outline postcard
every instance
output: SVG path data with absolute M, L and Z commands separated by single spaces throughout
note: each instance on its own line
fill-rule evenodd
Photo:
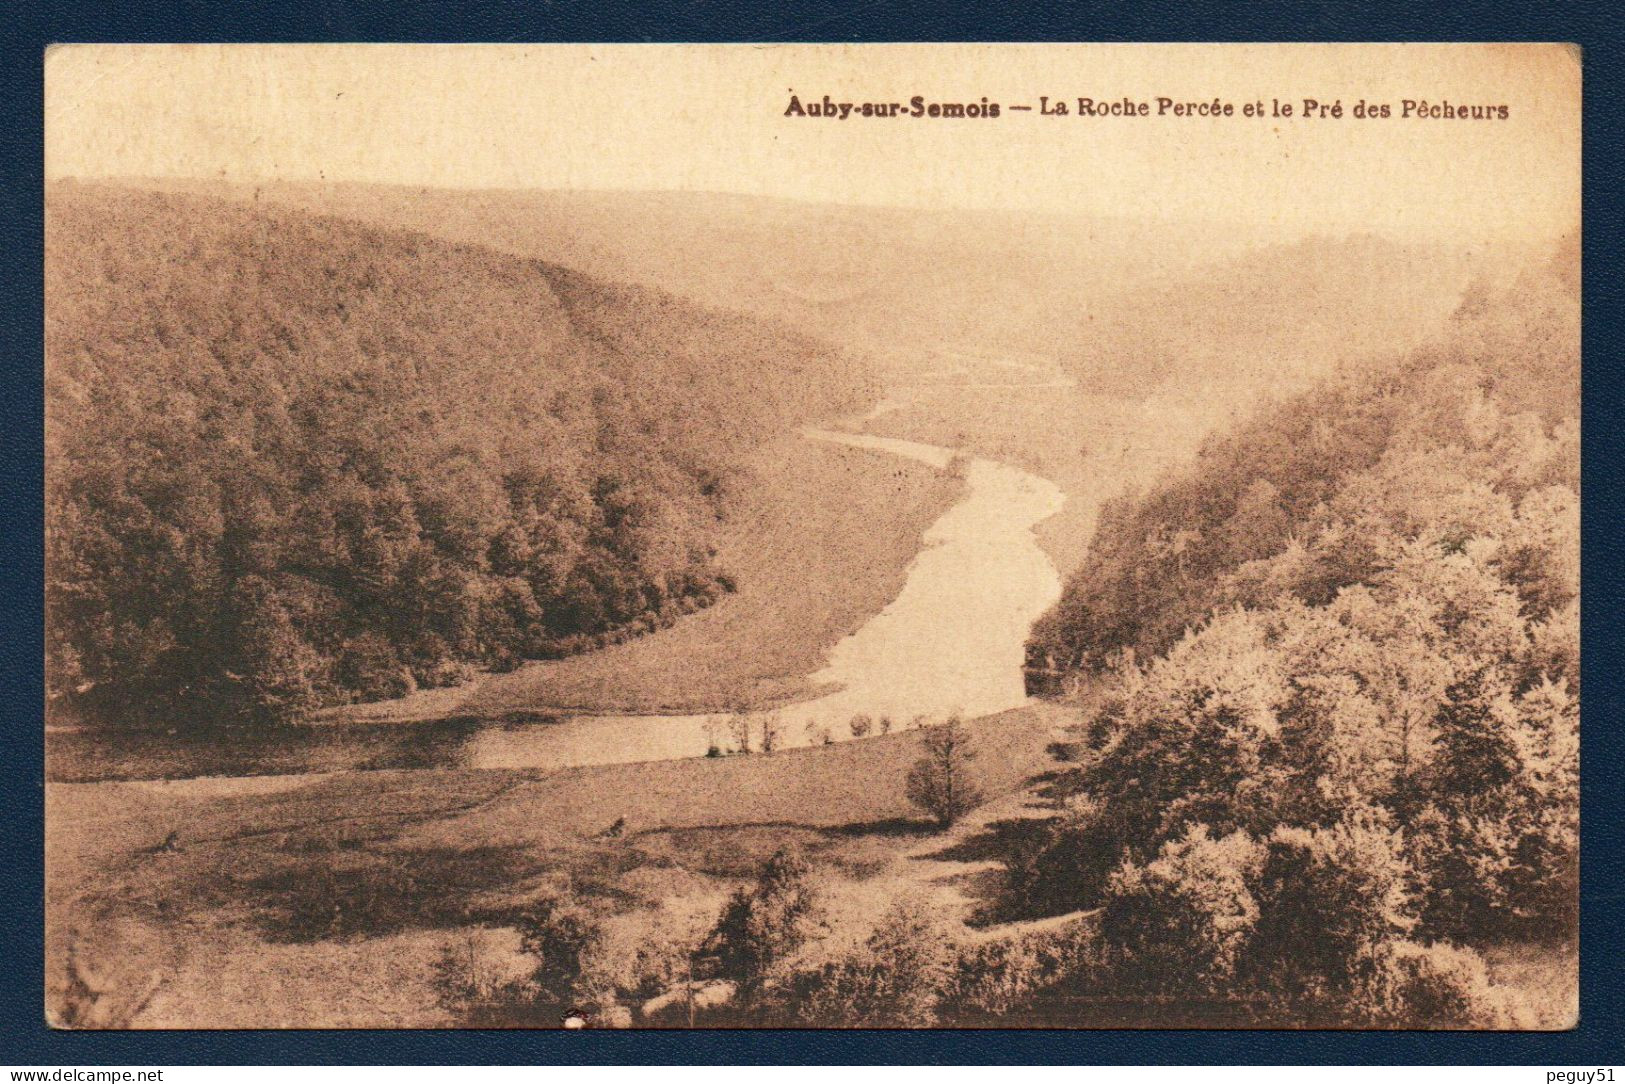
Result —
M 56 1028 L 1141 1028 L 1570 1029 L 1578 1018 L 1580 53 L 1557 45 L 67 45 L 46 54 L 46 1017 Z

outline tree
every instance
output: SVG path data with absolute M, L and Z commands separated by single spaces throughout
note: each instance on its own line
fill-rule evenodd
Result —
M 1278 828 L 1264 842 L 1263 864 L 1251 888 L 1259 913 L 1241 970 L 1248 982 L 1287 1004 L 1314 1012 L 1337 1011 L 1372 1003 L 1382 971 L 1382 954 L 1392 942 L 1404 940 L 1416 925 L 1412 872 L 1402 852 L 1402 836 L 1379 809 L 1352 810 L 1344 819 L 1326 829 Z
M 763 753 L 772 753 L 779 747 L 783 739 L 784 724 L 780 716 L 775 712 L 770 712 L 760 716 L 760 738 L 759 747 Z
M 604 933 L 601 924 L 593 913 L 570 897 L 546 896 L 518 919 L 522 950 L 536 960 L 532 978 L 542 1001 L 555 1005 L 570 1005 L 582 1000 L 589 1000 L 595 992 L 586 988 L 593 957 L 603 943 Z
M 806 940 L 818 920 L 818 908 L 805 861 L 790 849 L 781 847 L 763 864 L 753 887 L 737 889 L 724 907 L 715 927 L 702 945 L 699 956 L 713 960 L 716 976 L 738 982 L 741 1001 L 747 1004 L 756 998 L 772 975 Z
M 141 725 L 202 725 L 233 713 L 285 718 L 307 701 L 335 705 L 457 683 L 479 665 L 499 670 L 626 640 L 712 602 L 733 584 L 716 562 L 724 495 L 757 444 L 800 422 L 860 402 L 867 379 L 815 341 L 541 265 L 292 211 L 239 207 L 170 194 L 65 189 L 54 193 L 47 223 L 51 330 L 45 362 L 47 667 L 51 709 Z M 770 375 L 773 394 L 757 394 L 744 359 Z M 651 388 L 685 386 L 683 409 Z M 423 317 L 448 311 L 471 314 L 455 322 Z
M 728 729 L 733 739 L 735 751 L 744 754 L 750 754 L 752 746 L 752 731 L 751 716 L 744 714 L 737 714 L 729 717 L 727 724 Z
M 237 659 L 247 715 L 256 721 L 272 723 L 295 722 L 317 703 L 315 678 L 321 664 L 318 655 L 296 632 L 286 608 L 271 585 L 259 576 L 248 576 L 239 582 L 234 600 L 241 622 L 238 631 Z
M 1258 907 L 1248 886 L 1262 863 L 1262 847 L 1242 831 L 1214 840 L 1205 825 L 1191 825 L 1183 837 L 1165 843 L 1155 860 L 1142 867 L 1124 862 L 1108 881 L 1100 922 L 1100 939 L 1112 967 L 1111 982 L 1120 990 L 1138 990 L 1154 995 L 1202 993 L 1222 995 L 1231 989 L 1236 964 L 1258 918 Z
M 973 778 L 970 763 L 977 755 L 970 747 L 970 734 L 956 715 L 943 724 L 926 729 L 922 742 L 925 752 L 907 774 L 906 791 L 909 800 L 932 816 L 943 829 L 949 827 L 984 799 Z

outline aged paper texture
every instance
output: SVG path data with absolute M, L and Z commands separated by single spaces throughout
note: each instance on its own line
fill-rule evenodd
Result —
M 54 46 L 46 56 L 47 1017 L 60 1028 L 1283 1027 L 1562 1029 L 1577 1020 L 1580 55 L 1569 45 L 954 45 Z

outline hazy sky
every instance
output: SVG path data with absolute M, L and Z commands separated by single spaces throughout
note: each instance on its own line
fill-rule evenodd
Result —
M 1273 225 L 1284 233 L 1357 230 L 1464 237 L 1548 235 L 1575 227 L 1579 214 L 1579 63 L 1560 46 L 131 46 L 59 46 L 46 57 L 47 176 L 163 176 L 347 180 L 459 187 L 704 190 L 771 195 L 809 201 L 933 207 L 991 207 Z M 991 101 L 1003 106 L 998 120 L 785 117 L 792 89 L 804 101 Z M 1076 98 L 1232 102 L 1233 117 L 1048 117 L 1009 110 L 1011 104 L 1038 105 L 1040 94 L 1075 107 Z M 1507 120 L 1401 119 L 1402 99 L 1509 107 Z M 1343 119 L 1243 117 L 1245 102 L 1291 102 L 1299 112 L 1305 97 L 1343 104 Z M 1354 119 L 1351 109 L 1362 99 L 1392 106 L 1389 120 Z

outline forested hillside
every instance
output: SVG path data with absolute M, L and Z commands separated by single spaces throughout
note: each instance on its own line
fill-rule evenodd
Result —
M 47 198 L 47 549 L 48 683 L 54 709 L 76 706 L 137 724 L 157 718 L 286 720 L 318 704 L 377 698 L 462 680 L 472 667 L 563 653 L 644 631 L 705 603 L 730 584 L 712 559 L 714 535 L 746 452 L 787 427 L 862 404 L 869 380 L 845 355 L 771 323 L 697 306 L 648 289 L 606 284 L 557 266 L 289 210 L 69 183 L 52 187 Z
M 1426 529 L 1474 533 L 1480 527 L 1473 510 L 1528 526 L 1556 485 L 1573 491 L 1578 485 L 1578 291 L 1573 252 L 1567 252 L 1503 290 L 1469 289 L 1444 337 L 1402 359 L 1347 366 L 1336 377 L 1207 441 L 1194 464 L 1144 495 L 1119 498 L 1105 508 L 1084 569 L 1067 582 L 1063 599 L 1035 632 L 1032 649 L 1068 669 L 1102 670 L 1125 648 L 1147 658 L 1164 650 L 1216 608 L 1234 604 L 1257 605 L 1288 594 L 1322 606 L 1341 588 L 1368 580 L 1395 544 L 1419 539 Z M 1572 554 L 1549 571 L 1531 554 L 1524 575 L 1542 577 L 1571 573 Z M 1570 539 L 1553 539 L 1541 553 L 1561 553 Z
M 1026 913 L 1102 907 L 1093 981 L 1117 992 L 1251 999 L 1309 1022 L 1425 1020 L 1506 1024 L 1475 951 L 1517 943 L 1559 946 L 1573 930 L 1577 896 L 1579 628 L 1579 385 L 1578 244 L 1502 287 L 1470 289 L 1443 339 L 1392 364 L 1352 370 L 1208 443 L 1193 466 L 1151 492 L 1108 509 L 1086 562 L 1030 642 L 1031 661 L 1085 694 L 1091 713 L 1074 768 L 1061 782 L 1066 812 L 1014 862 L 1009 907 Z

